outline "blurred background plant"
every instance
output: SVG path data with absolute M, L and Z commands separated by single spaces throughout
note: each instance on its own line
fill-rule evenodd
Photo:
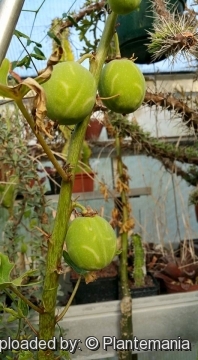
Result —
M 44 170 L 33 153 L 34 149 L 30 144 L 31 137 L 23 119 L 19 112 L 14 106 L 5 108 L 1 111 L 0 134 L 0 214 L 1 212 L 0 220 L 1 226 L 0 245 L 1 251 L 9 257 L 10 261 L 15 264 L 12 274 L 13 278 L 21 275 L 25 270 L 34 269 L 39 269 L 39 275 L 40 285 L 32 286 L 31 293 L 28 288 L 28 296 L 34 293 L 34 298 L 33 302 L 37 302 L 39 298 L 40 289 L 42 285 L 43 272 L 47 245 L 53 224 L 54 210 L 45 196 L 45 191 L 44 182 L 47 178 L 43 175 L 43 171 L 39 177 L 39 169 Z M 5 294 L 1 294 L 1 301 L 5 301 Z M 30 278 L 24 281 L 30 281 Z

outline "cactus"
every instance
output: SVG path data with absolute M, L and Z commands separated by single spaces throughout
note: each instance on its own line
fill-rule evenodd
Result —
M 50 30 L 51 33 L 59 39 L 61 46 L 63 50 L 63 54 L 60 60 L 61 61 L 74 61 L 74 56 L 71 45 L 69 41 L 69 29 L 64 29 L 61 33 L 60 31 L 62 23 L 62 20 L 58 18 L 55 18 L 52 22 Z M 57 44 L 55 40 L 54 39 L 52 45 L 52 49 L 54 52 L 57 47 Z

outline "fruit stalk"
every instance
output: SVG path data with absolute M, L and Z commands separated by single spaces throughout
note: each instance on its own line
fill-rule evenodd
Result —
M 48 246 L 48 252 L 46 262 L 46 267 L 45 278 L 43 287 L 42 302 L 45 310 L 45 314 L 40 314 L 39 319 L 39 335 L 40 339 L 49 340 L 54 336 L 56 320 L 55 315 L 56 302 L 58 285 L 59 285 L 59 275 L 61 267 L 61 261 L 64 241 L 66 236 L 67 228 L 72 209 L 72 204 L 71 199 L 73 182 L 76 168 L 84 138 L 90 117 L 89 115 L 81 123 L 77 124 L 74 132 L 71 138 L 68 153 L 67 161 L 71 166 L 71 181 L 69 182 L 62 181 L 59 199 L 57 209 L 57 214 L 55 220 L 54 227 Z M 91 62 L 90 69 L 95 79 L 97 85 L 98 84 L 100 73 L 104 62 L 106 58 L 110 42 L 114 33 L 117 16 L 115 13 L 111 13 L 108 17 L 105 26 L 95 57 Z M 38 360 L 54 360 L 54 355 L 52 351 L 44 351 L 40 350 L 38 356 Z
M 71 305 L 75 295 L 77 291 L 80 284 L 81 279 L 81 275 L 80 275 L 73 291 L 64 309 L 63 310 L 60 314 L 61 315 L 58 315 L 56 319 L 56 323 L 57 323 L 61 320 L 62 320 L 70 306 Z

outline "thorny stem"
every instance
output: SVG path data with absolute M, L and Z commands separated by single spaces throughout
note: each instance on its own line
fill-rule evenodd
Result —
M 191 108 L 183 101 L 168 93 L 152 93 L 148 91 L 147 90 L 145 96 L 144 100 L 143 105 L 147 105 L 151 107 L 153 106 L 157 106 L 167 110 L 170 111 L 174 110 L 176 113 L 180 115 L 182 120 L 187 127 L 192 128 L 193 128 L 196 133 L 198 129 L 198 112 L 192 108 Z M 104 105 L 100 104 L 96 104 L 94 108 L 94 111 L 102 111 L 106 113 L 107 109 Z
M 57 161 L 50 148 L 47 144 L 42 136 L 38 131 L 38 134 L 35 130 L 35 126 L 34 122 L 32 118 L 25 107 L 22 100 L 20 99 L 21 100 L 16 100 L 16 103 L 25 118 L 30 126 L 33 132 L 37 138 L 43 149 L 47 155 L 49 160 L 50 160 L 59 174 L 62 178 L 63 180 L 68 181 L 68 178 L 65 172 L 62 168 L 58 161 Z
M 65 315 L 71 304 L 78 289 L 82 276 L 80 275 L 75 286 L 73 291 L 68 301 L 68 302 L 63 310 L 59 316 L 57 316 L 56 321 L 57 324 Z
M 75 172 L 87 127 L 89 122 L 90 116 L 87 116 L 81 123 L 77 124 L 71 138 L 68 153 L 67 160 L 71 167 L 71 181 L 69 182 L 62 181 L 56 216 L 50 242 L 48 242 L 48 250 L 46 262 L 46 268 L 44 284 L 43 288 L 42 301 L 45 311 L 39 318 L 39 338 L 47 341 L 53 338 L 55 331 L 56 320 L 55 316 L 55 312 L 58 284 L 59 286 L 59 275 L 61 267 L 61 262 L 64 242 L 66 236 L 67 228 L 72 209 L 72 203 L 71 199 L 73 182 L 75 176 Z M 99 80 L 100 72 L 106 58 L 110 42 L 114 32 L 117 16 L 115 13 L 111 13 L 108 17 L 105 26 L 96 55 L 91 61 L 90 70 L 94 77 L 97 85 Z M 52 350 L 48 350 L 46 351 L 40 350 L 38 356 L 38 360 L 54 360 L 54 355 Z
M 133 335 L 132 320 L 132 300 L 131 295 L 129 290 L 128 279 L 127 263 L 128 243 L 128 232 L 123 231 L 121 235 L 121 244 L 122 250 L 120 260 L 120 270 L 121 268 L 120 276 L 122 296 L 121 305 L 121 326 L 120 330 L 121 332 L 121 336 L 123 340 L 132 340 Z M 116 142 L 117 164 L 117 169 L 119 178 L 123 183 L 124 179 L 124 170 L 121 153 L 121 139 L 117 130 L 116 135 Z M 126 192 L 123 186 L 120 195 L 121 195 L 122 209 L 122 224 L 126 223 L 129 219 L 128 202 L 128 198 Z M 131 353 L 131 349 L 126 351 L 119 351 L 119 360 L 131 360 L 132 356 Z

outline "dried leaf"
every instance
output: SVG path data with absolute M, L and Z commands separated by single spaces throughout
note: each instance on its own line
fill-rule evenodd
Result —
M 44 90 L 37 81 L 31 78 L 27 78 L 18 86 L 24 85 L 30 89 L 33 90 L 36 95 L 34 99 L 34 105 L 33 114 L 35 122 L 36 132 L 41 132 L 45 133 L 48 137 L 52 139 L 54 137 L 50 134 L 49 130 L 53 129 L 49 121 L 48 120 L 46 125 L 44 120 L 46 116 L 47 109 L 46 108 L 46 98 Z M 48 76 L 49 78 L 49 73 L 47 70 L 45 74 L 46 78 Z
M 116 208 L 115 207 L 112 211 L 112 217 L 114 220 L 118 220 L 120 217 L 119 210 Z
M 116 188 L 117 192 L 121 193 L 122 191 L 129 192 L 129 186 L 123 182 L 119 179 L 118 179 L 116 184 Z
M 84 275 L 85 281 L 86 284 L 90 283 L 96 280 L 97 279 L 97 275 L 96 271 L 90 271 L 92 272 L 88 272 L 88 273 Z
M 105 201 L 108 201 L 108 188 L 106 184 L 102 183 L 100 183 L 100 188 L 99 189 L 101 193 L 104 197 Z
M 148 268 L 149 270 L 153 268 L 156 263 L 158 259 L 155 255 L 152 257 L 152 259 L 148 265 Z
M 55 65 L 59 62 L 63 54 L 63 50 L 61 46 L 58 46 L 55 51 L 51 54 L 50 58 L 48 59 L 47 66 L 48 67 Z
M 110 224 L 113 228 L 117 228 L 115 227 L 119 226 L 120 217 L 119 210 L 116 208 L 115 207 L 112 211 L 112 218 L 110 222 Z
M 122 224 L 120 230 L 120 234 L 123 233 L 127 233 L 132 229 L 134 228 L 135 224 L 134 219 L 130 218 L 132 219 L 128 219 L 125 223 Z

